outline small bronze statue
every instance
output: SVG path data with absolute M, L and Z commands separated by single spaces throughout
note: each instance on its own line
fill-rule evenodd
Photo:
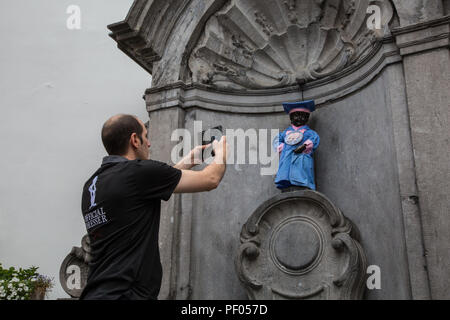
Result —
M 276 186 L 281 190 L 296 186 L 310 188 L 308 189 L 316 190 L 314 175 L 314 163 L 313 154 L 318 147 L 320 142 L 320 136 L 306 125 L 309 119 L 311 113 L 315 111 L 315 104 L 313 100 L 294 103 L 284 103 L 283 106 L 286 113 L 290 115 L 291 126 L 281 133 L 274 142 L 274 146 L 280 154 L 280 160 L 278 172 L 275 181 Z

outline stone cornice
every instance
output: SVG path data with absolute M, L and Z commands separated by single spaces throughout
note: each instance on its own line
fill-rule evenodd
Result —
M 126 54 L 148 72 L 152 75 L 154 62 L 160 60 L 163 55 L 166 43 L 175 25 L 191 0 L 169 0 L 163 1 L 135 0 L 125 20 L 120 22 L 108 25 L 108 29 L 111 31 L 110 35 L 118 44 L 118 48 Z
M 450 25 L 450 16 L 446 16 L 441 18 L 399 28 L 392 29 L 392 33 L 400 50 L 400 54 L 403 56 L 418 53 L 429 50 L 449 47 Z
M 391 33 L 395 36 L 397 36 L 403 34 L 421 30 L 432 27 L 448 24 L 450 23 L 450 15 L 449 15 L 436 19 L 427 21 L 403 27 L 392 28 Z

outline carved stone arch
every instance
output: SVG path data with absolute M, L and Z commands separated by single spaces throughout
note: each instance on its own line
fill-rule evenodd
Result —
M 216 13 L 207 22 L 201 37 L 192 53 L 185 52 L 185 56 L 190 55 L 189 67 L 193 75 L 192 83 L 201 83 L 222 89 L 243 90 L 279 88 L 307 83 L 348 72 L 352 69 L 357 69 L 361 63 L 379 49 L 379 44 L 383 38 L 390 35 L 389 25 L 393 16 L 393 8 L 389 0 L 361 0 L 357 1 L 339 0 L 306 1 L 230 0 Z M 381 30 L 372 30 L 367 27 L 367 9 L 372 3 L 381 7 Z
M 179 106 L 185 109 L 193 107 L 236 113 L 270 113 L 282 111 L 281 102 L 303 99 L 314 99 L 320 107 L 331 101 L 347 96 L 369 84 L 384 67 L 401 59 L 397 54 L 398 50 L 390 34 L 394 13 L 391 0 L 321 0 L 271 1 L 212 0 L 208 1 L 191 1 L 187 6 L 186 12 L 178 17 L 178 21 L 161 52 L 162 59 L 152 61 L 153 88 L 146 90 L 146 102 L 150 112 L 164 108 Z M 372 3 L 382 7 L 382 29 L 373 31 L 366 27 L 367 9 Z M 238 26 L 241 22 L 243 31 L 233 34 L 220 30 L 212 32 L 217 25 L 214 20 L 223 27 L 226 23 L 224 19 L 237 20 L 231 23 Z M 270 5 L 279 9 L 277 16 L 269 18 L 269 13 L 260 10 Z M 249 47 L 249 30 L 254 32 L 253 43 Z M 150 46 L 153 40 L 149 38 L 146 46 Z M 166 28 L 163 24 L 152 28 Z M 273 27 L 279 19 L 277 30 Z M 121 38 L 113 33 L 115 40 Z M 279 51 L 280 44 L 285 47 Z M 198 11 L 190 16 L 194 9 Z M 119 45 L 125 42 L 119 39 Z M 233 17 L 240 14 L 240 18 Z
M 153 74 L 153 63 L 161 59 L 164 54 L 168 40 L 176 24 L 192 15 L 189 9 L 195 8 L 195 1 L 189 0 L 135 0 L 125 20 L 108 26 L 112 32 L 111 36 L 119 43 L 118 47 L 150 73 Z M 429 1 L 425 0 L 390 0 L 398 13 L 400 25 L 404 26 L 443 16 L 445 12 L 444 4 L 442 0 Z M 196 42 L 204 25 L 211 15 L 221 8 L 228 1 L 224 0 L 207 0 L 202 2 L 205 7 L 201 16 L 195 16 L 196 29 L 189 35 L 184 56 L 189 54 Z M 180 73 L 179 80 L 186 80 L 186 74 Z M 177 10 L 167 10 L 170 8 L 177 8 Z
M 125 21 L 110 25 L 111 35 L 118 43 L 118 47 L 153 75 L 153 87 L 162 88 L 180 81 L 179 88 L 174 94 L 179 96 L 178 105 L 186 107 L 193 105 L 215 109 L 221 109 L 222 96 L 207 103 L 204 99 L 187 98 L 189 86 L 209 91 L 245 90 L 260 107 L 263 112 L 280 111 L 281 101 L 298 100 L 299 84 L 309 83 L 301 88 L 305 93 L 305 98 L 315 99 L 321 104 L 352 92 L 345 89 L 351 86 L 356 89 L 367 84 L 377 74 L 365 75 L 379 70 L 380 63 L 384 65 L 394 60 L 392 52 L 397 48 L 389 45 L 390 29 L 393 13 L 391 0 L 371 0 L 269 1 L 270 6 L 278 8 L 278 29 L 270 31 L 275 22 L 266 20 L 270 14 L 257 11 L 265 7 L 260 1 L 220 0 L 199 1 L 183 0 L 157 1 L 135 0 Z M 230 65 L 210 61 L 214 69 L 203 72 L 195 69 L 195 62 L 192 56 L 202 50 L 196 51 L 216 15 L 229 19 L 228 7 L 231 11 L 239 5 L 247 9 L 246 25 L 258 29 L 256 38 L 267 37 L 267 33 L 274 33 L 271 37 L 259 41 L 260 48 L 246 48 L 241 35 L 227 39 L 235 57 Z M 365 27 L 366 8 L 371 4 L 377 4 L 383 7 L 382 31 L 373 32 Z M 150 89 L 147 93 L 147 102 L 152 110 L 175 105 L 175 101 L 169 103 L 157 93 L 162 90 Z M 317 59 L 306 60 L 305 56 L 315 54 L 291 49 L 296 41 L 316 50 Z M 243 104 L 232 100 L 229 106 L 233 111 L 248 113 L 248 108 L 240 108 Z M 281 43 L 286 47 L 284 52 L 274 52 L 274 47 Z M 366 76 L 357 78 L 351 76 L 357 69 Z M 222 86 L 220 75 L 233 80 Z M 215 72 L 219 74 L 217 82 L 208 78 Z M 266 99 L 267 95 L 279 97 L 274 100 Z M 266 94 L 254 91 L 262 90 L 270 90 Z M 277 60 L 285 60 L 277 66 Z M 217 45 L 227 46 L 223 41 Z M 382 42 L 386 44 L 381 51 Z M 178 10 L 167 10 L 174 7 Z M 359 82 L 360 86 L 352 86 Z M 219 56 L 227 55 L 221 52 Z M 270 91 L 279 88 L 283 90 Z M 286 58 L 279 59 L 280 55 Z
M 180 66 L 179 80 L 184 82 L 188 82 L 192 77 L 191 72 L 188 66 L 190 56 L 196 45 L 201 37 L 206 24 L 211 17 L 225 5 L 228 0 L 213 0 L 208 6 L 207 10 L 204 11 L 201 17 L 199 17 L 197 25 L 195 29 L 188 37 L 186 44 L 185 49 L 182 55 L 182 58 Z

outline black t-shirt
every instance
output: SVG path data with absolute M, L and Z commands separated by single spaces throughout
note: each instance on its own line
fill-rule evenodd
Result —
M 80 299 L 99 299 L 103 300 L 116 299 L 157 299 L 161 285 L 162 273 L 158 242 L 161 200 L 169 200 L 181 177 L 181 171 L 158 161 L 148 160 L 136 160 L 130 161 L 125 158 L 117 156 L 104 157 L 102 165 L 84 185 L 82 200 L 82 213 L 90 239 L 92 260 L 89 264 L 89 271 L 87 284 L 81 295 Z

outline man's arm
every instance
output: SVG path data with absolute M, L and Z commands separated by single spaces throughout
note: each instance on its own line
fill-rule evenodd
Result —
M 215 153 L 215 158 L 211 164 L 201 171 L 182 170 L 182 176 L 177 186 L 174 191 L 174 193 L 193 193 L 197 192 L 210 191 L 218 187 L 225 173 L 226 167 L 226 161 L 228 145 L 226 142 L 226 138 L 224 135 L 219 143 L 215 142 L 213 146 Z

